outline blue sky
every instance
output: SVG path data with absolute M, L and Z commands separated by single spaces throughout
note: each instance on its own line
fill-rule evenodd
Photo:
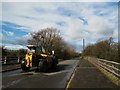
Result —
M 82 49 L 82 40 L 85 39 L 86 43 L 86 45 L 93 43 L 94 43 L 98 40 L 102 40 L 107 39 L 112 36 L 116 42 L 118 39 L 118 3 L 116 2 L 38 2 L 32 2 L 34 3 L 28 2 L 2 2 L 2 19 L 0 19 L 0 23 L 2 27 L 1 30 L 0 36 L 2 37 L 0 45 L 4 45 L 9 48 L 13 49 L 17 49 L 22 48 L 27 44 L 27 40 L 31 39 L 31 37 L 30 33 L 35 32 L 36 32 L 41 29 L 49 27 L 53 27 L 59 29 L 60 31 L 61 36 L 63 37 L 65 41 L 74 46 L 79 51 L 83 50 Z

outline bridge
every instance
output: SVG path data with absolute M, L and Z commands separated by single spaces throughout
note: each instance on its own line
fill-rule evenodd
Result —
M 80 58 L 76 58 L 71 60 L 61 60 L 56 68 L 45 73 L 36 71 L 36 68 L 33 68 L 29 71 L 31 72 L 23 72 L 19 67 L 18 69 L 19 63 L 16 70 L 15 68 L 14 70 L 13 66 L 16 68 L 17 67 L 13 65 L 12 66 L 7 69 L 9 69 L 12 67 L 13 70 L 7 70 L 7 71 L 2 73 L 2 90 L 10 88 L 16 89 L 17 88 L 23 89 L 26 88 L 30 89 L 45 88 L 62 88 L 66 89 L 73 88 L 104 88 L 115 89 L 113 90 L 120 88 L 120 68 L 119 70 L 120 63 L 105 60 L 92 57 L 85 57 L 84 59 Z M 5 67 L 5 66 L 6 65 L 2 66 Z

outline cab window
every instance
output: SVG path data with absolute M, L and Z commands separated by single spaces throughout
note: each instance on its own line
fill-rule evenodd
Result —
M 37 47 L 36 49 L 36 53 L 42 53 L 41 47 Z

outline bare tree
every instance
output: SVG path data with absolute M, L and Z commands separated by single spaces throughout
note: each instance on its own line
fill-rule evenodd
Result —
M 28 41 L 28 44 L 31 44 L 43 46 L 47 52 L 51 52 L 53 49 L 55 52 L 57 57 L 62 58 L 66 59 L 64 58 L 69 57 L 71 57 L 75 52 L 76 51 L 70 48 L 72 47 L 69 47 L 67 43 L 64 41 L 60 35 L 60 31 L 55 28 L 44 28 L 46 29 L 42 29 L 37 32 L 32 33 L 31 36 L 32 34 L 32 39 Z
M 61 38 L 59 34 L 59 31 L 55 28 L 44 28 L 46 29 L 42 29 L 37 32 L 35 32 L 31 34 L 33 38 L 27 42 L 30 44 L 41 45 L 42 46 L 48 51 L 50 51 L 53 47 L 53 46 L 59 42 L 61 42 Z

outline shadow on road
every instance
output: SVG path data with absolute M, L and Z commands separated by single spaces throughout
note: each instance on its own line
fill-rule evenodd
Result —
M 49 73 L 53 72 L 57 72 L 65 70 L 67 70 L 65 69 L 71 65 L 63 64 L 65 65 L 59 65 L 55 68 L 48 70 Z
M 58 65 L 54 68 L 52 68 L 45 72 L 43 73 L 48 73 L 59 72 L 65 70 L 69 67 L 70 68 L 69 66 L 71 66 L 66 64 L 62 65 L 61 64 L 59 65 Z M 38 73 L 39 72 L 36 68 L 34 71 Z M 32 69 L 31 71 L 33 71 Z

